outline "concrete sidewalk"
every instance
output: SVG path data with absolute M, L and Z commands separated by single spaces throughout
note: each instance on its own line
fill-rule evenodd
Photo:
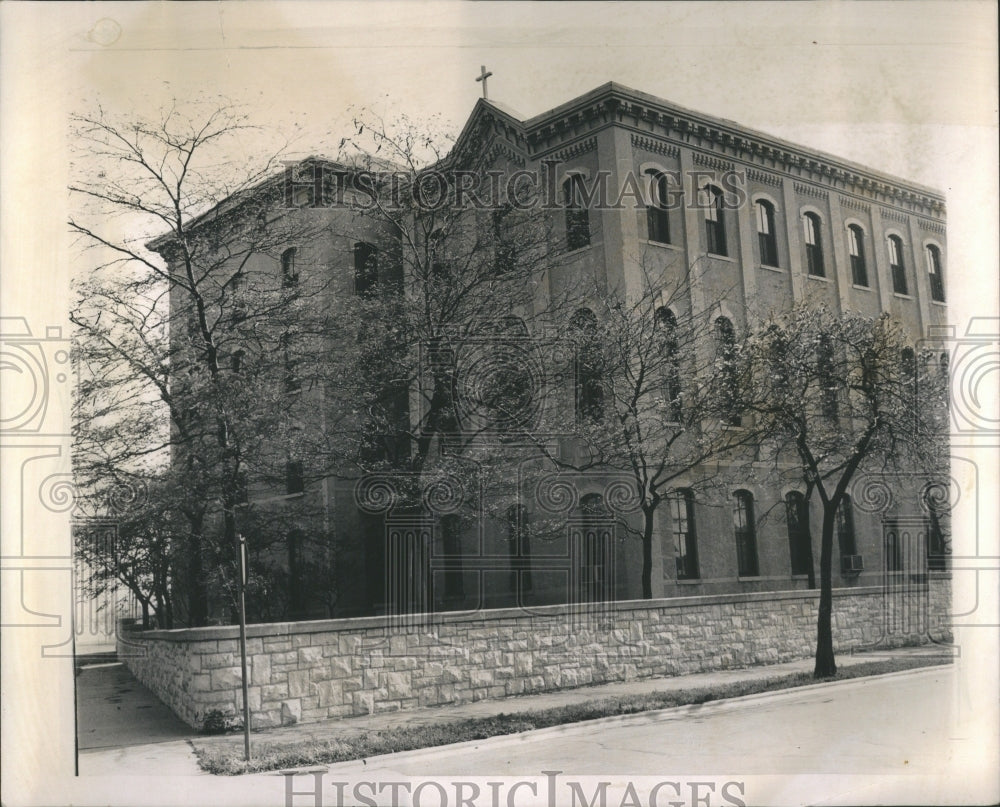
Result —
M 755 682 L 796 673 L 810 673 L 814 663 L 811 658 L 781 664 L 627 682 L 620 682 L 516 697 L 354 717 L 258 731 L 252 735 L 252 742 L 279 745 L 299 741 L 355 737 L 386 729 L 405 727 L 424 727 L 468 719 L 518 713 L 597 701 L 612 697 L 715 687 L 744 682 Z M 124 766 L 130 774 L 163 771 L 164 764 L 181 775 L 201 773 L 194 756 L 194 748 L 226 746 L 242 751 L 242 734 L 206 737 L 185 726 L 162 721 L 146 730 L 154 733 L 158 740 L 136 744 L 121 742 L 115 747 L 98 747 L 99 739 L 138 737 L 142 732 L 133 725 L 128 732 L 114 733 L 114 717 L 122 721 L 143 720 L 136 712 L 143 704 L 138 699 L 136 711 L 117 710 L 114 716 L 106 715 L 103 727 L 90 742 L 92 750 L 80 751 L 80 775 L 107 774 Z M 889 658 L 924 658 L 930 663 L 948 661 L 951 657 L 946 647 L 924 646 L 860 654 L 843 654 L 836 657 L 839 669 Z M 144 688 L 132 679 L 133 688 Z M 81 718 L 81 733 L 86 730 Z

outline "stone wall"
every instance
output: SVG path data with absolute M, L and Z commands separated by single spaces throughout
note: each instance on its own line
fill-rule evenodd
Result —
M 790 591 L 622 602 L 594 606 L 589 611 L 563 606 L 437 614 L 426 624 L 403 626 L 386 617 L 252 625 L 247 627 L 252 723 L 257 728 L 353 715 L 504 697 L 604 682 L 652 678 L 715 669 L 735 668 L 810 657 L 814 653 L 817 591 Z M 238 723 L 242 705 L 238 628 L 226 627 L 120 633 L 118 653 L 134 674 L 187 723 L 199 729 L 210 716 Z M 949 640 L 950 579 L 938 574 L 926 585 L 908 584 L 887 595 L 881 587 L 834 590 L 834 640 L 837 651 Z

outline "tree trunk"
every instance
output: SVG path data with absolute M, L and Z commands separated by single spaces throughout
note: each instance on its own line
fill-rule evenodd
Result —
M 824 503 L 824 510 L 821 543 L 820 576 L 820 595 L 817 626 L 817 638 L 814 677 L 819 678 L 834 676 L 836 668 L 832 636 L 832 557 L 833 539 L 837 507 L 830 501 Z
M 652 599 L 652 552 L 654 509 L 643 507 L 644 519 L 642 541 L 643 558 L 642 563 L 642 599 Z

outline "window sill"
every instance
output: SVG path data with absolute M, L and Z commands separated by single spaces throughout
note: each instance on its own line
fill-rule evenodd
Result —
M 640 241 L 650 246 L 656 247 L 660 247 L 675 251 L 680 251 L 683 247 L 672 243 L 653 240 L 648 238 L 646 239 L 640 239 Z
M 590 244 L 572 249 L 572 250 L 567 249 L 567 251 L 564 255 L 564 257 L 576 256 L 577 255 L 593 248 L 597 245 L 593 241 Z
M 933 305 L 943 307 L 947 307 L 947 302 L 945 301 L 933 300 L 934 299 L 930 300 L 931 305 Z
M 820 280 L 829 280 L 825 274 L 820 274 L 812 273 L 807 271 L 803 273 L 807 278 L 810 278 Z
M 790 579 L 797 580 L 808 580 L 809 575 L 806 572 L 801 574 L 792 574 Z
M 760 269 L 782 274 L 786 273 L 786 270 L 778 266 L 774 266 L 766 264 L 760 264 L 759 267 Z
M 870 292 L 873 290 L 870 286 L 865 286 L 857 284 L 852 284 L 852 288 L 856 290 Z
M 737 582 L 760 582 L 761 580 L 760 574 L 755 576 L 737 576 Z
M 893 296 L 900 299 L 912 300 L 914 299 L 912 295 L 900 293 L 894 291 Z
M 831 279 L 825 276 L 816 275 L 812 275 L 807 273 L 806 276 L 807 279 L 820 282 L 827 283 L 827 284 L 832 283 Z
M 705 257 L 713 259 L 727 262 L 732 263 L 736 263 L 736 259 L 727 255 L 723 255 L 715 253 L 708 252 L 704 253 Z
M 699 578 L 687 578 L 681 579 L 679 578 L 674 581 L 677 585 L 698 585 L 702 583 L 702 580 Z

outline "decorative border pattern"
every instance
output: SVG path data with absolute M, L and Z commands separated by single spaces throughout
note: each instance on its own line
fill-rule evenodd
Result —
M 679 153 L 679 147 L 659 139 L 632 134 L 631 139 L 633 147 L 639 147 L 651 152 L 661 154 L 667 156 L 676 157 Z

